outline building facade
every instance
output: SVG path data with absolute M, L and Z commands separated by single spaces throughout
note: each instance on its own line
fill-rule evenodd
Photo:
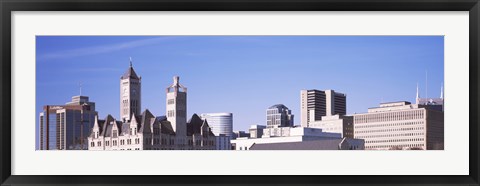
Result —
M 264 129 L 263 134 L 261 138 L 252 138 L 244 137 L 235 139 L 231 141 L 232 145 L 235 150 L 249 150 L 253 144 L 276 143 L 280 143 L 297 142 L 317 140 L 330 139 L 341 139 L 341 135 L 337 133 L 328 133 L 324 132 L 320 129 L 298 127 L 300 128 L 286 127 L 281 127 L 279 128 L 268 128 Z
M 141 77 L 137 76 L 133 68 L 131 60 L 130 65 L 126 72 L 120 77 L 120 113 L 121 121 L 125 122 L 129 122 L 129 118 L 130 119 L 136 114 L 141 114 Z
M 319 128 L 323 130 L 325 132 L 335 133 L 339 133 L 344 137 L 350 138 L 354 138 L 354 133 L 353 116 L 337 115 L 339 114 L 335 115 L 327 116 L 322 116 L 322 120 L 318 120 L 316 121 L 310 120 L 309 127 L 314 128 Z
M 216 137 L 216 150 L 231 150 L 231 146 L 230 141 L 232 139 L 233 131 L 233 114 L 231 113 L 202 113 L 204 114 L 200 114 L 200 115 L 203 120 L 207 120 L 209 125 Z
M 311 89 L 313 90 L 301 90 L 301 96 L 300 94 L 301 103 L 300 107 L 301 109 L 301 127 L 309 127 L 309 122 L 314 121 L 321 120 L 322 116 L 339 115 L 346 115 L 346 94 L 340 93 L 333 90 L 324 90 L 326 91 Z
M 354 114 L 354 137 L 358 139 L 365 139 L 365 150 L 413 149 L 424 150 L 443 150 L 444 140 L 444 114 L 442 111 L 431 109 L 426 105 L 411 104 L 405 101 L 400 102 L 382 103 L 380 107 L 368 109 L 368 113 Z
M 88 96 L 73 96 L 71 102 L 66 103 L 66 105 L 47 105 L 43 107 L 43 111 L 39 115 L 39 150 L 84 150 L 88 149 L 88 145 L 87 138 L 94 123 L 95 116 L 97 115 L 94 102 L 90 102 Z
M 267 128 L 288 127 L 293 127 L 294 125 L 294 116 L 291 112 L 285 105 L 281 104 L 277 104 L 270 107 L 266 110 L 266 118 Z
M 215 150 L 215 137 L 211 131 L 206 121 L 201 119 L 195 113 L 187 123 L 186 130 L 186 135 L 184 140 L 187 144 L 180 144 L 176 143 L 178 138 L 171 124 L 165 116 L 155 117 L 148 109 L 140 115 L 132 117 L 129 122 L 123 122 L 115 120 L 112 116 L 108 115 L 104 120 L 95 119 L 95 123 L 92 132 L 88 138 L 88 149 L 91 150 Z
M 121 92 L 120 97 L 121 103 L 127 103 L 120 105 L 120 111 L 121 119 L 117 120 L 109 114 L 103 121 L 96 117 L 90 134 L 88 138 L 88 149 L 91 150 L 215 150 L 215 137 L 207 121 L 202 119 L 195 113 L 188 122 L 186 118 L 187 104 L 187 88 L 180 84 L 178 75 L 173 77 L 173 84 L 166 88 L 166 116 L 154 116 L 148 109 L 141 113 L 139 111 L 141 104 L 140 90 L 141 86 L 140 82 L 141 78 L 137 76 L 131 64 L 128 70 L 120 79 Z
M 259 143 L 253 144 L 249 150 L 364 150 L 364 144 L 363 140 L 348 138 L 342 138 L 340 139 L 329 139 L 317 140 L 307 141 L 291 142 L 269 143 Z
M 262 125 L 251 125 L 250 129 L 249 127 L 250 138 L 261 138 L 263 135 L 263 130 L 266 129 L 266 126 Z

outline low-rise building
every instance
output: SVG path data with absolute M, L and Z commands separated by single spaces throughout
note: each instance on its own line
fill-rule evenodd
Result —
M 319 128 L 323 130 L 325 132 L 335 133 L 339 133 L 343 136 L 342 137 L 352 138 L 354 137 L 353 128 L 354 130 L 353 123 L 353 116 L 337 115 L 322 116 L 321 120 L 314 121 L 312 117 L 310 120 L 309 127 L 314 128 Z
M 109 114 L 104 120 L 100 120 L 96 116 L 94 126 L 91 134 L 88 138 L 88 150 L 215 150 L 215 136 L 211 131 L 207 121 L 201 119 L 198 115 L 194 114 L 191 119 L 187 122 L 185 134 L 186 134 L 185 144 L 177 144 L 178 139 L 176 133 L 173 129 L 171 124 L 165 116 L 155 117 L 148 109 L 141 114 L 133 117 L 127 122 L 118 121 Z
M 253 144 L 274 143 L 297 142 L 316 140 L 331 139 L 341 139 L 341 134 L 337 133 L 327 133 L 322 131 L 322 129 L 310 128 L 305 128 L 301 127 L 297 128 L 287 127 L 282 127 L 278 128 L 268 128 L 264 129 L 264 133 L 262 138 L 250 138 L 246 137 L 238 138 L 234 140 L 231 140 L 232 146 L 233 144 L 235 150 L 249 150 Z
M 398 102 L 381 103 L 379 107 L 368 109 L 368 113 L 354 114 L 354 137 L 358 139 L 365 139 L 365 150 L 371 150 L 406 149 L 433 150 L 443 150 L 444 142 L 444 113 L 437 109 L 430 109 L 429 105 L 412 104 L 409 102 L 402 101 Z
M 265 143 L 253 144 L 249 150 L 364 150 L 364 140 L 359 139 L 345 138 L 340 139 L 328 139 L 308 141 L 280 143 Z

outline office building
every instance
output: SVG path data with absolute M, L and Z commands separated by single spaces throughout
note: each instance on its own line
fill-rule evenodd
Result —
M 216 137 L 216 150 L 231 150 L 231 148 L 230 141 L 233 134 L 233 114 L 231 113 L 202 113 L 204 114 L 200 114 L 201 118 L 205 120 L 207 120 L 209 125 Z
M 94 123 L 94 119 L 97 114 L 95 110 L 95 102 L 90 102 L 88 96 L 73 96 L 71 102 L 69 102 L 64 105 L 45 105 L 42 112 L 39 115 L 39 150 L 87 150 L 87 138 Z
M 312 89 L 313 90 L 301 90 L 301 96 L 300 94 L 301 104 L 301 127 L 309 127 L 309 122 L 314 121 L 321 120 L 322 116 L 339 115 L 346 115 L 346 95 L 342 93 L 336 92 L 333 90 L 326 90 L 324 91 Z
M 254 138 L 242 137 L 231 140 L 232 145 L 235 150 L 249 150 L 253 144 L 276 143 L 298 142 L 307 141 L 329 139 L 341 139 L 341 135 L 337 133 L 327 133 L 322 131 L 322 129 L 308 128 L 298 127 L 300 128 L 286 127 L 279 127 L 275 128 L 268 128 L 264 129 L 263 134 L 261 138 Z
M 250 138 L 261 138 L 263 135 L 263 130 L 267 127 L 263 125 L 251 125 L 250 129 L 249 127 Z
M 267 128 L 288 127 L 293 127 L 294 119 L 294 115 L 290 113 L 292 112 L 285 105 L 281 104 L 277 104 L 270 107 L 266 110 L 266 118 Z
M 373 108 L 369 108 L 367 113 L 354 114 L 354 137 L 358 139 L 365 139 L 365 150 L 371 150 L 406 149 L 437 150 L 443 150 L 444 142 L 444 112 L 434 109 L 432 109 L 427 105 L 412 104 L 404 100 L 399 102 L 381 103 L 379 107 Z
M 321 120 L 314 121 L 312 117 L 309 124 L 310 129 L 311 128 L 319 128 L 323 130 L 324 132 L 335 133 L 339 133 L 343 136 L 341 137 L 353 138 L 354 136 L 354 132 L 353 134 L 354 129 L 353 124 L 353 116 L 340 115 L 336 114 L 337 115 L 326 116 L 322 116 Z
M 291 142 L 269 143 L 260 143 L 252 145 L 249 150 L 364 150 L 364 142 L 363 140 L 348 138 L 342 138 L 340 139 L 329 139 L 317 140 L 307 141 Z

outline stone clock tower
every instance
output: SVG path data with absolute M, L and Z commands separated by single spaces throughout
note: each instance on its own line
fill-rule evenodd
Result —
M 133 68 L 131 57 L 130 60 L 130 65 L 126 72 L 121 76 L 120 81 L 120 116 L 123 122 L 129 122 L 134 114 L 141 114 L 141 77 L 137 76 Z

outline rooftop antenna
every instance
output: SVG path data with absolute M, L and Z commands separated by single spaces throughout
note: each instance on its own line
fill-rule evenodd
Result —
M 82 82 L 79 83 L 80 97 L 82 94 Z
M 425 80 L 426 88 L 426 92 L 425 90 L 426 94 L 425 99 L 429 98 L 428 97 L 428 71 L 426 71 L 426 82 Z

